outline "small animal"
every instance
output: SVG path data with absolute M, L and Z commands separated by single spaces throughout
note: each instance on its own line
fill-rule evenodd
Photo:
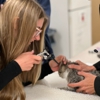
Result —
M 84 77 L 77 74 L 78 71 L 75 69 L 71 69 L 68 67 L 70 64 L 74 64 L 78 65 L 78 63 L 74 62 L 68 62 L 67 64 L 63 64 L 62 61 L 59 65 L 59 69 L 58 72 L 59 76 L 66 79 L 67 83 L 75 83 L 80 81 L 84 79 Z M 97 76 L 100 76 L 100 72 L 98 71 L 91 71 L 89 72 Z M 68 87 L 68 85 L 66 89 L 72 91 L 77 91 L 75 90 L 79 87 L 74 88 Z

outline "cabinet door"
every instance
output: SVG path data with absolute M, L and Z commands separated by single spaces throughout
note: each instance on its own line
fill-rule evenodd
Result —
M 92 0 L 92 44 L 94 44 L 99 41 L 100 41 L 100 12 L 99 10 L 100 6 L 99 8 L 100 4 L 100 0 Z
M 71 57 L 75 56 L 85 50 L 91 46 L 91 11 L 90 7 L 86 7 L 86 8 L 73 11 L 72 10 L 69 14 L 70 23 L 69 21 L 70 26 L 69 24 L 70 30 L 70 45 Z

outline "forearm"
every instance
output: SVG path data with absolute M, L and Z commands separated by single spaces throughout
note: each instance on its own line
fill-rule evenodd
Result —
M 100 70 L 100 61 L 99 61 L 92 66 L 94 66 L 96 70 Z
M 18 62 L 12 61 L 4 68 L 4 69 L 0 71 L 0 90 L 6 86 L 10 81 L 22 72 L 20 66 L 16 63 Z
M 96 77 L 94 84 L 94 87 L 96 94 L 100 96 L 100 77 Z
M 96 94 L 100 96 L 100 77 L 96 77 L 94 83 L 94 87 Z M 98 62 L 93 65 L 93 66 L 96 70 L 100 71 L 100 61 L 98 61 Z
M 44 63 L 42 66 L 40 78 L 38 79 L 41 79 L 48 75 L 49 74 L 51 74 L 53 72 L 50 67 L 49 64 L 50 63 Z

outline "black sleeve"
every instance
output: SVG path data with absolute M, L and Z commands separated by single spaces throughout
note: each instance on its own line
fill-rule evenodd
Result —
M 93 65 L 96 69 L 97 70 L 99 70 L 100 72 L 100 61 L 99 61 Z
M 13 61 L 11 61 L 5 68 L 0 71 L 0 90 L 6 86 L 12 79 L 22 72 L 21 68 L 20 67 L 17 62 Z
M 51 74 L 53 72 L 50 67 L 48 61 L 46 64 L 45 62 L 42 66 L 41 74 L 39 79 L 42 79 L 49 74 Z
M 2 4 L 7 0 L 0 0 L 0 4 Z
M 94 87 L 96 94 L 100 96 L 100 77 L 96 77 L 94 84 Z

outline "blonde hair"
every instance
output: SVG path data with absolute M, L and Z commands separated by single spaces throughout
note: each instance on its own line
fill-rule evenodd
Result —
M 2 9 L 0 13 L 0 44 L 1 48 L 0 69 L 4 68 L 8 63 L 17 57 L 22 53 L 26 51 L 34 49 L 35 53 L 36 54 L 43 51 L 44 45 L 44 34 L 47 24 L 47 18 L 43 10 L 39 4 L 34 1 L 36 0 L 7 0 Z M 19 76 L 16 77 L 3 88 L 0 92 L 0 100 L 17 100 L 18 96 L 21 100 L 25 100 L 25 94 L 23 90 L 22 82 L 25 82 L 30 81 L 34 84 L 36 83 L 40 75 L 41 71 L 41 64 L 39 65 L 35 65 L 31 70 L 26 72 L 22 72 Z M 37 21 L 42 18 L 44 18 L 44 23 L 42 29 L 43 30 L 40 36 L 40 41 L 34 41 L 28 48 L 28 45 L 30 41 L 32 36 L 36 29 Z M 18 19 L 16 23 L 17 23 L 17 27 L 15 31 L 14 26 L 15 21 L 16 17 Z

